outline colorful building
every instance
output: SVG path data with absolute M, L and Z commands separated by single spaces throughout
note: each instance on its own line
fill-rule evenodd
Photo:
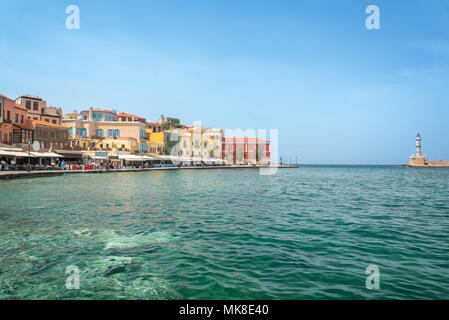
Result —
M 147 130 L 147 134 L 149 138 L 148 145 L 148 149 L 149 153 L 162 155 L 165 154 L 164 133 L 165 132 L 154 132 L 148 133 L 148 128 Z
M 236 165 L 253 165 L 270 164 L 270 141 L 264 139 L 254 138 L 248 138 L 224 138 L 222 145 L 222 159 L 229 163 Z
M 108 110 L 91 108 L 81 112 L 79 117 L 76 112 L 71 114 L 63 119 L 63 124 L 69 127 L 69 133 L 70 147 L 77 149 L 110 151 L 114 152 L 121 151 L 126 151 L 138 153 L 146 153 L 148 150 L 146 128 L 145 122 L 124 119 L 120 122 L 118 116 L 115 112 Z
M 191 158 L 207 160 L 222 159 L 221 153 L 222 147 L 221 147 L 223 136 L 223 131 L 222 129 L 199 126 L 179 130 L 179 149 L 178 156 L 185 158 Z

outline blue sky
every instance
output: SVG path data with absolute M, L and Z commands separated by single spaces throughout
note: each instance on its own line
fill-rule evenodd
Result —
M 414 149 L 414 138 L 418 129 L 423 137 L 423 150 L 432 160 L 449 159 L 449 1 L 315 1 L 197 0 L 181 1 L 2 1 L 0 5 L 0 92 L 13 98 L 23 94 L 36 94 L 67 112 L 88 106 L 105 107 L 140 115 L 155 122 L 161 114 L 180 118 L 187 125 L 199 119 L 205 125 L 225 128 L 275 128 L 279 130 L 279 153 L 285 157 L 299 157 L 301 163 L 335 163 L 390 164 L 405 163 Z M 368 30 L 365 26 L 365 9 L 370 3 L 380 7 L 381 30 Z M 72 4 L 80 6 L 81 30 L 65 29 L 66 7 Z

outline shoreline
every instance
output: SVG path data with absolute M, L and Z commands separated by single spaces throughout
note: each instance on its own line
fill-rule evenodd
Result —
M 59 176 L 67 174 L 83 174 L 81 173 L 90 174 L 110 173 L 131 172 L 140 172 L 144 171 L 165 170 L 198 170 L 205 169 L 203 170 L 214 169 L 249 169 L 270 168 L 270 166 L 256 166 L 237 165 L 233 166 L 217 166 L 215 167 L 211 166 L 201 167 L 173 167 L 151 168 L 130 168 L 124 169 L 102 170 L 53 170 L 31 171 L 0 171 L 0 180 L 7 180 L 18 179 L 33 178 L 44 177 Z M 273 166 L 273 168 L 299 168 L 299 166 L 291 165 L 280 165 L 276 166 Z

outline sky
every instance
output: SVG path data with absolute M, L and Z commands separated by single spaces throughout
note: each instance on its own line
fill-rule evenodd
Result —
M 160 114 L 178 118 L 187 125 L 200 120 L 203 125 L 228 129 L 278 129 L 278 154 L 285 159 L 299 159 L 299 163 L 336 164 L 403 164 L 415 150 L 415 137 L 418 130 L 422 135 L 423 152 L 432 160 L 449 159 L 449 1 L 437 0 L 396 1 L 364 0 L 331 1 L 302 0 L 286 1 L 238 0 L 66 1 L 0 1 L 0 93 L 12 98 L 27 94 L 37 95 L 45 99 L 49 105 L 62 107 L 64 112 L 80 111 L 90 106 L 117 110 L 146 117 L 150 121 L 157 121 Z M 80 12 L 80 30 L 66 29 L 66 8 L 70 5 L 78 5 Z M 367 5 L 377 5 L 380 10 L 380 29 L 366 29 Z

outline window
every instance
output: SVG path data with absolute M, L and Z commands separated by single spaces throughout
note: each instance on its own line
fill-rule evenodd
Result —
M 52 120 L 52 123 L 55 124 L 56 124 L 56 120 Z
M 20 123 L 23 124 L 24 122 L 24 117 L 22 114 L 20 117 Z
M 85 128 L 77 128 L 76 131 L 76 135 L 79 136 L 87 136 L 87 129 Z
M 9 122 L 10 118 L 10 111 L 7 111 L 7 115 L 6 120 L 8 120 Z
M 97 129 L 96 134 L 98 136 L 103 137 L 103 130 L 101 129 Z
M 2 120 L 1 118 L 3 118 L 3 100 L 0 100 L 0 123 Z M 1 133 L 0 135 L 0 140 L 1 138 Z
M 26 100 L 26 108 L 29 110 L 31 110 L 31 101 L 30 100 Z
M 102 115 L 103 114 L 98 114 L 98 121 L 102 121 L 102 117 L 103 119 Z
M 14 122 L 17 123 L 19 122 L 19 119 L 18 114 L 14 114 Z
M 33 102 L 33 109 L 34 111 L 38 111 L 38 102 Z
M 73 128 L 69 128 L 68 133 L 70 135 L 72 135 L 73 131 Z
M 115 137 L 120 137 L 120 130 L 116 129 L 108 129 L 108 136 Z

